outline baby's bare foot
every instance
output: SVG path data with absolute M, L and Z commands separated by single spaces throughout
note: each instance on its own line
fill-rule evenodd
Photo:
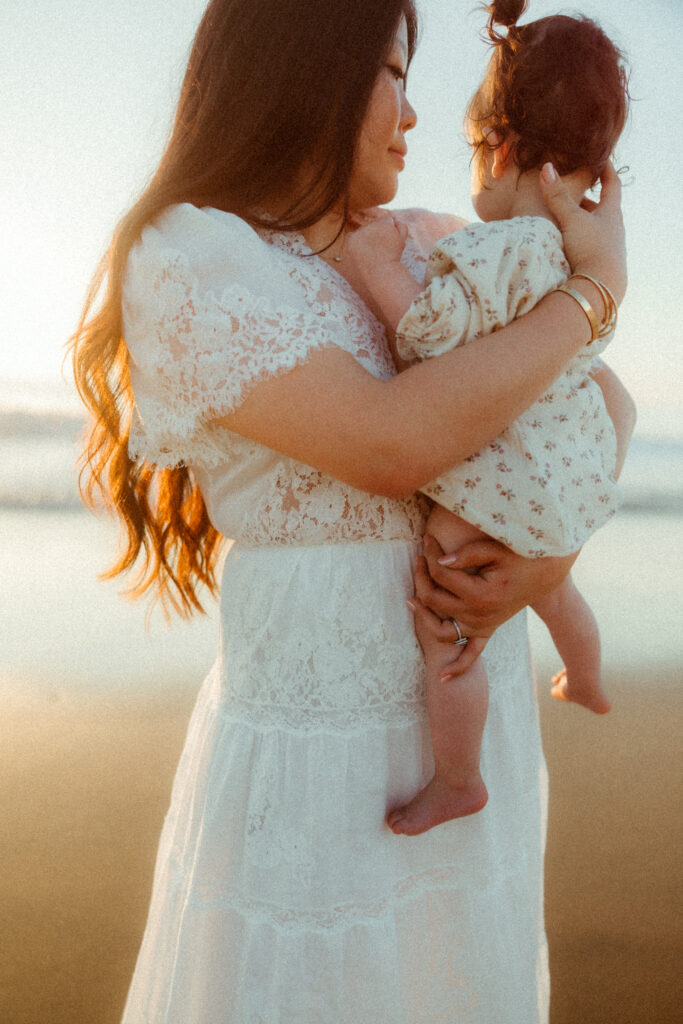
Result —
M 395 834 L 417 835 L 447 821 L 473 814 L 479 811 L 487 804 L 488 792 L 480 775 L 475 775 L 466 785 L 454 786 L 441 777 L 435 776 L 427 786 L 408 804 L 389 813 L 387 823 Z
M 601 686 L 599 682 L 590 681 L 579 684 L 568 674 L 567 670 L 563 669 L 553 677 L 552 682 L 551 695 L 556 699 L 564 701 L 577 703 L 598 714 L 605 714 L 611 710 L 611 703 Z

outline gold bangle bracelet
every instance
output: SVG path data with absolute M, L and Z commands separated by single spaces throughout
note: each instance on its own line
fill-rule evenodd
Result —
M 597 337 L 602 338 L 608 335 L 615 329 L 617 321 L 617 305 L 613 295 L 604 283 L 586 274 L 578 273 L 570 276 L 569 280 L 578 278 L 582 278 L 588 281 L 594 285 L 600 293 L 605 309 Z
M 617 317 L 617 306 L 611 291 L 601 282 L 585 274 L 577 273 L 572 275 L 557 290 L 562 291 L 571 296 L 580 306 L 589 321 L 591 332 L 591 338 L 588 344 L 592 344 L 595 340 L 603 338 L 612 333 L 616 327 Z M 604 305 L 604 314 L 603 319 L 599 321 L 592 307 L 584 295 L 571 287 L 570 282 L 575 279 L 585 279 L 595 286 L 599 293 Z
M 588 343 L 590 345 L 599 337 L 600 325 L 596 315 L 592 307 L 586 298 L 579 292 L 571 288 L 566 281 L 563 285 L 559 286 L 557 290 L 565 293 L 575 300 L 581 308 L 588 320 L 591 330 L 591 337 Z

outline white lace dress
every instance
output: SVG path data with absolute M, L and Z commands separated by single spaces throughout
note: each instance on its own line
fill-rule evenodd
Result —
M 381 328 L 339 275 L 295 237 L 255 232 L 231 214 L 184 205 L 172 209 L 146 230 L 130 257 L 124 300 L 125 333 L 134 361 L 132 376 L 138 410 L 132 445 L 136 453 L 162 465 L 191 464 L 217 529 L 235 541 L 226 560 L 222 586 L 220 651 L 193 713 L 159 847 L 149 917 L 124 1016 L 124 1024 L 541 1024 L 547 1020 L 548 994 L 542 896 L 545 778 L 523 615 L 500 628 L 485 652 L 492 696 L 481 760 L 491 798 L 482 813 L 444 825 L 416 838 L 396 837 L 383 822 L 388 809 L 414 795 L 433 772 L 424 698 L 424 669 L 405 599 L 412 591 L 412 562 L 424 523 L 424 499 L 397 500 L 368 495 L 209 423 L 267 375 L 288 371 L 320 345 L 340 345 L 381 379 L 394 374 Z M 413 242 L 408 248 L 414 270 L 425 266 Z

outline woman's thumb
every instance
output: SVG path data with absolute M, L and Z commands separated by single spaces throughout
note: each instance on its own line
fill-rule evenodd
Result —
M 561 230 L 563 230 L 569 217 L 576 211 L 576 204 L 572 198 L 566 186 L 551 163 L 545 163 L 541 171 L 539 181 L 544 202 L 557 221 Z

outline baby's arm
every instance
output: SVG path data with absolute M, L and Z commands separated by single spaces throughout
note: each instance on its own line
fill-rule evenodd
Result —
M 611 705 L 601 685 L 600 670 L 600 638 L 597 622 L 588 604 L 578 590 L 569 576 L 555 589 L 532 605 L 533 609 L 543 620 L 550 632 L 555 645 L 565 667 L 553 680 L 552 695 L 559 699 L 578 703 L 601 715 L 610 710 Z
M 345 258 L 353 267 L 353 284 L 378 316 L 393 333 L 412 302 L 421 291 L 421 286 L 400 260 L 408 234 L 407 226 L 393 217 L 385 217 L 357 229 L 347 236 L 345 247 Z

